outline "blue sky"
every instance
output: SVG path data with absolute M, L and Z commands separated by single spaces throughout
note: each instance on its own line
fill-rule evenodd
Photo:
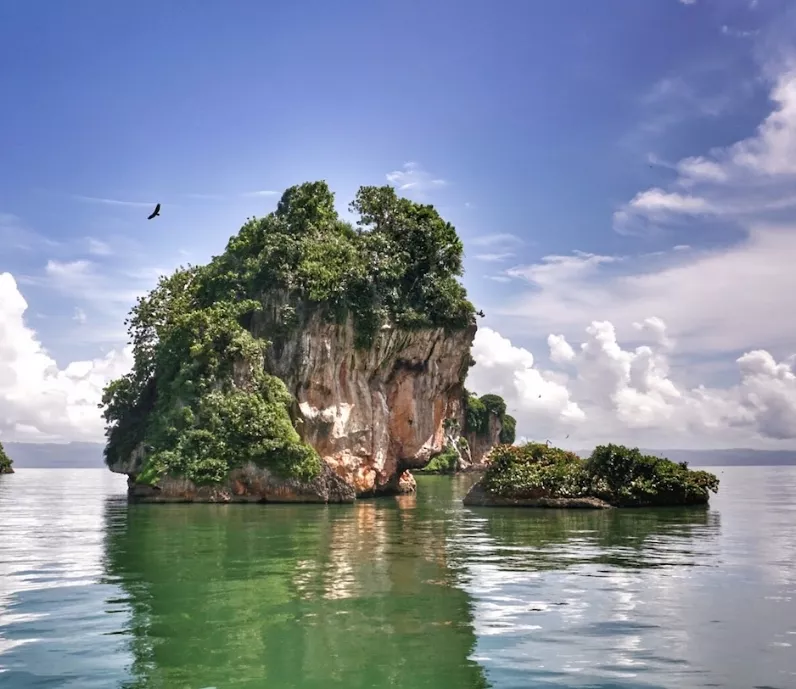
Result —
M 684 270 L 689 276 L 749 243 L 754 222 L 789 222 L 789 207 L 753 204 L 755 213 L 717 211 L 716 198 L 737 198 L 735 190 L 710 188 L 703 204 L 673 208 L 696 188 L 677 165 L 700 156 L 726 156 L 733 145 L 750 139 L 773 110 L 772 93 L 787 71 L 794 21 L 786 0 L 453 1 L 263 3 L 246 0 L 196 3 L 190 11 L 178 3 L 29 2 L 0 4 L 0 65 L 0 87 L 5 106 L 0 110 L 0 271 L 12 274 L 28 305 L 25 321 L 62 368 L 75 359 L 92 359 L 124 342 L 121 321 L 135 294 L 152 286 L 158 272 L 217 254 L 247 216 L 271 211 L 278 197 L 272 193 L 304 180 L 327 179 L 343 211 L 359 184 L 396 183 L 409 196 L 433 203 L 457 226 L 467 250 L 465 283 L 475 303 L 487 312 L 486 325 L 548 363 L 547 336 L 557 332 L 576 342 L 592 318 L 610 320 L 632 345 L 632 321 L 660 315 L 683 344 L 669 359 L 688 385 L 731 382 L 738 372 L 733 359 L 751 348 L 765 348 L 778 358 L 790 355 L 788 335 L 773 325 L 756 340 L 711 326 L 704 314 L 722 300 L 687 318 L 665 298 L 666 280 Z M 766 198 L 786 198 L 790 179 L 761 176 Z M 162 218 L 147 223 L 146 215 L 157 200 L 163 204 Z M 626 296 L 640 278 L 643 304 Z M 680 294 L 684 314 L 698 285 Z M 766 305 L 741 304 L 759 316 Z

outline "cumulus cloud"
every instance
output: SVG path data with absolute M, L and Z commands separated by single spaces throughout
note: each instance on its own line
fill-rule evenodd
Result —
M 584 413 L 571 399 L 566 387 L 535 367 L 533 355 L 525 349 L 513 346 L 509 340 L 489 328 L 483 328 L 478 331 L 472 354 L 477 363 L 468 376 L 467 385 L 481 394 L 488 392 L 499 394 L 507 400 L 510 412 L 519 418 L 533 418 L 554 423 L 572 423 L 584 419 Z
M 18 288 L 16 281 L 9 273 L 0 273 L 0 441 L 70 441 L 75 440 L 98 441 L 102 440 L 103 424 L 97 405 L 100 401 L 102 390 L 107 381 L 128 371 L 132 363 L 130 349 L 112 351 L 104 357 L 88 361 L 75 361 L 61 369 L 44 348 L 33 331 L 25 324 L 24 317 L 28 305 Z
M 743 446 L 773 447 L 786 440 L 792 446 L 796 440 L 796 376 L 792 365 L 795 357 L 779 363 L 767 350 L 751 350 L 736 359 L 736 382 L 724 388 L 690 387 L 674 379 L 670 371 L 669 361 L 674 345 L 661 318 L 650 317 L 634 326 L 649 342 L 627 350 L 620 343 L 613 323 L 594 320 L 585 330 L 583 341 L 575 347 L 562 335 L 551 334 L 548 338 L 549 356 L 559 370 L 548 371 L 537 368 L 532 353 L 487 328 L 479 329 L 472 352 L 476 362 L 467 380 L 468 387 L 479 393 L 496 392 L 506 399 L 509 410 L 518 419 L 518 434 L 538 440 L 549 439 L 567 446 L 585 448 L 590 443 L 613 441 L 650 446 L 713 447 L 734 443 Z

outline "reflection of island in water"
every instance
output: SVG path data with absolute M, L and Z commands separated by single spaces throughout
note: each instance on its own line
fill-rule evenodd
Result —
M 129 630 L 133 681 L 127 687 L 344 687 L 348 688 L 400 686 L 471 689 L 487 687 L 481 668 L 468 658 L 475 644 L 469 597 L 454 584 L 455 574 L 446 567 L 445 539 L 451 524 L 433 504 L 409 497 L 347 506 L 247 506 L 194 505 L 132 506 L 110 501 L 107 506 L 106 572 L 127 592 L 131 619 Z
M 716 548 L 716 540 L 720 527 L 720 514 L 703 507 L 679 507 L 675 508 L 647 508 L 616 510 L 548 510 L 525 508 L 480 508 L 468 510 L 468 518 L 461 544 L 464 551 L 476 546 L 501 559 L 501 567 L 512 569 L 547 570 L 567 568 L 575 565 L 592 564 L 634 569 L 646 569 L 673 565 L 688 566 L 704 560 L 704 554 Z

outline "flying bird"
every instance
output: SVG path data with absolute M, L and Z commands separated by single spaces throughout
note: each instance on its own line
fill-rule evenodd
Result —
M 159 203 L 158 202 L 154 210 L 151 215 L 149 215 L 147 219 L 150 220 L 160 215 L 160 212 L 161 204 Z
M 484 310 L 480 310 L 476 312 L 476 316 L 477 315 L 481 317 L 484 317 L 485 315 L 483 311 Z

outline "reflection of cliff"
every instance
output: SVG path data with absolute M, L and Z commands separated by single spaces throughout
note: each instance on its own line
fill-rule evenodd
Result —
M 497 551 L 504 549 L 511 555 L 503 560 L 503 566 L 522 569 L 541 570 L 564 568 L 572 564 L 590 563 L 640 569 L 675 564 L 688 564 L 697 549 L 710 547 L 719 529 L 719 513 L 698 507 L 631 510 L 534 510 L 531 515 L 527 511 L 504 508 L 479 509 L 479 537 Z
M 389 686 L 481 688 L 487 686 L 480 667 L 468 659 L 475 643 L 469 597 L 454 585 L 454 574 L 445 568 L 445 521 L 417 514 L 432 508 L 408 496 L 392 501 L 366 502 L 350 507 L 275 506 L 264 509 L 241 506 L 168 505 L 154 510 L 144 506 L 108 507 L 107 573 L 127 591 L 131 614 L 130 647 L 135 659 L 132 671 L 139 687 L 180 686 L 303 687 L 374 687 Z

